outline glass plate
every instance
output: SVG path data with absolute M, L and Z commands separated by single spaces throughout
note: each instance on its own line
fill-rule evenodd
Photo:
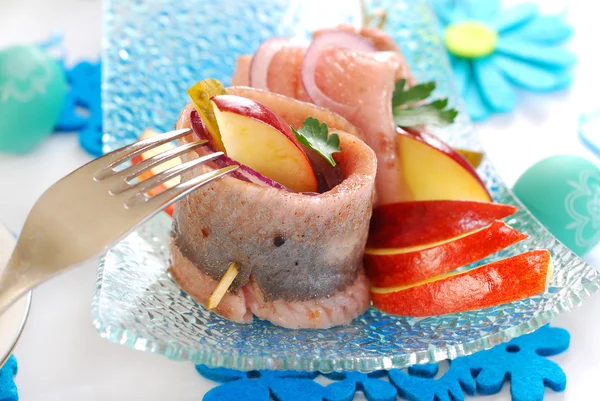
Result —
M 259 369 L 344 370 L 369 371 L 435 361 L 470 354 L 532 331 L 580 303 L 598 288 L 600 280 L 597 271 L 565 248 L 536 221 L 512 195 L 486 159 L 478 170 L 496 201 L 518 205 L 522 210 L 507 221 L 510 225 L 530 235 L 529 239 L 495 255 L 487 261 L 514 255 L 534 248 L 545 248 L 551 250 L 555 264 L 555 274 L 545 294 L 496 307 L 476 311 L 417 319 L 393 316 L 371 309 L 348 325 L 325 330 L 288 330 L 257 319 L 250 325 L 235 324 L 210 313 L 183 292 L 167 274 L 170 219 L 162 214 L 151 220 L 108 252 L 101 260 L 93 309 L 94 324 L 100 336 L 136 349 L 162 354 L 172 359 L 245 370 Z M 186 89 L 197 80 L 210 76 L 229 82 L 237 55 L 254 52 L 261 40 L 274 35 L 307 36 L 313 29 L 346 21 L 357 22 L 359 17 L 358 1 L 351 7 L 344 1 L 301 1 L 269 0 L 259 2 L 191 0 L 181 2 L 173 0 L 109 0 L 104 2 L 104 45 L 103 99 L 106 152 L 133 141 L 145 127 L 169 131 L 187 100 Z M 371 6 L 385 6 L 389 14 L 388 31 L 400 45 L 419 80 L 437 80 L 437 95 L 450 97 L 452 103 L 462 111 L 446 55 L 438 37 L 434 17 L 424 0 L 388 0 L 375 2 Z M 440 136 L 455 146 L 479 147 L 468 117 L 463 112 L 451 128 L 437 131 Z

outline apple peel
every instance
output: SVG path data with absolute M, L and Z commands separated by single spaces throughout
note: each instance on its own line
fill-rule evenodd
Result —
M 515 206 L 488 202 L 452 200 L 432 200 L 426 201 L 402 202 L 382 205 L 374 209 L 370 225 L 370 231 L 367 246 L 369 248 L 399 248 L 434 243 L 458 236 L 489 225 L 496 220 L 500 220 L 513 214 L 519 209 Z
M 552 257 L 548 250 L 533 250 L 515 256 L 480 266 L 465 272 L 445 274 L 412 285 L 387 288 L 371 287 L 372 304 L 377 308 L 388 313 L 405 316 L 422 317 L 461 312 L 485 308 L 520 300 L 543 293 L 551 280 L 553 273 Z
M 389 249 L 366 249 L 364 257 L 365 268 L 373 286 L 386 287 L 412 284 L 454 270 L 458 268 L 478 261 L 529 237 L 514 229 L 503 222 L 497 221 L 488 226 L 438 243 L 412 247 Z

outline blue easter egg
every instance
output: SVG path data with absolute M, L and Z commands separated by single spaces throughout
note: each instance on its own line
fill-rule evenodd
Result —
M 0 51 L 0 152 L 17 153 L 23 153 L 32 149 L 41 141 L 52 133 L 61 112 L 67 89 L 67 83 L 61 65 L 48 54 L 35 46 L 14 46 Z
M 550 232 L 575 253 L 581 256 L 597 245 L 600 241 L 600 169 L 590 161 L 574 155 L 556 155 L 538 162 L 527 170 L 518 180 L 513 189 L 515 194 L 541 223 L 548 228 Z

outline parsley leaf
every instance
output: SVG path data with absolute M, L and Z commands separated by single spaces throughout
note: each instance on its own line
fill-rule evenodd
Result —
M 339 136 L 333 132 L 330 136 L 326 123 L 321 123 L 316 118 L 308 117 L 304 122 L 302 127 L 296 131 L 292 126 L 291 128 L 299 142 L 315 151 L 329 161 L 332 166 L 337 165 L 332 156 L 334 152 L 341 152 Z
M 392 107 L 394 108 L 423 100 L 429 97 L 435 88 L 435 82 L 430 82 L 416 85 L 406 90 L 403 90 L 407 80 L 402 79 L 396 83 L 395 89 L 392 100 Z
M 411 108 L 397 109 L 394 112 L 394 120 L 396 124 L 402 127 L 408 127 L 427 124 L 436 125 L 440 126 L 449 124 L 453 122 L 458 113 L 455 109 L 445 109 L 447 105 L 447 99 L 434 100 L 429 104 L 416 106 Z
M 406 127 L 428 124 L 441 126 L 451 124 L 458 114 L 457 110 L 451 108 L 447 110 L 448 102 L 447 98 L 435 100 L 427 104 L 414 104 L 423 101 L 429 97 L 435 88 L 435 81 L 419 84 L 405 90 L 406 81 L 403 79 L 396 83 L 395 89 L 392 100 L 393 114 L 395 123 L 399 126 Z

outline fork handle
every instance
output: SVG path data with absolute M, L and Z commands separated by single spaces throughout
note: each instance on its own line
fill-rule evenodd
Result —
M 22 275 L 18 274 L 19 264 L 12 256 L 7 265 L 0 276 L 0 315 L 2 314 L 19 299 L 35 286 L 28 285 L 29 281 Z
M 22 249 L 17 245 L 6 266 L 0 275 L 0 314 L 3 313 L 18 300 L 43 281 L 43 279 L 34 279 L 31 273 L 32 269 L 30 263 L 22 257 Z M 37 268 L 32 270 L 38 271 Z
M 58 272 L 68 270 L 70 266 L 61 267 L 57 269 L 53 266 L 54 258 L 46 254 L 44 259 L 44 252 L 31 252 L 25 249 L 22 242 L 18 242 L 6 266 L 0 275 L 0 314 L 4 313 L 7 309 L 23 296 L 43 282 L 56 275 Z M 26 244 L 31 247 L 36 241 L 31 241 Z M 37 257 L 40 253 L 43 257 Z

